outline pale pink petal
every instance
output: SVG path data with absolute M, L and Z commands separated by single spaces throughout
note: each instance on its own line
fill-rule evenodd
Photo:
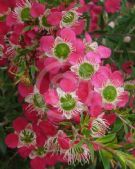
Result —
M 92 52 L 87 53 L 86 57 L 85 55 L 86 59 L 87 59 L 91 61 L 91 63 L 96 64 L 102 63 L 101 62 L 100 55 L 98 53 L 94 52 L 90 51 Z
M 104 46 L 99 46 L 97 49 L 97 51 L 99 54 L 101 58 L 109 58 L 111 55 L 111 49 L 108 48 Z
M 49 89 L 44 95 L 44 99 L 46 103 L 52 105 L 52 106 L 57 104 L 59 100 L 56 90 L 52 89 Z

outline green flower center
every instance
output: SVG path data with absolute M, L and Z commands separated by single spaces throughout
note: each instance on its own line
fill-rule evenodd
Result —
M 63 17 L 63 22 L 67 24 L 72 24 L 70 23 L 74 22 L 75 17 L 75 13 L 70 11 L 66 13 Z
M 39 156 L 43 156 L 46 152 L 45 148 L 43 147 L 39 147 L 35 150 L 37 155 Z
M 33 100 L 35 106 L 39 108 L 44 108 L 45 107 L 45 103 L 42 96 L 41 95 L 37 93 L 37 94 L 34 95 Z
M 62 109 L 66 111 L 70 111 L 74 109 L 76 105 L 76 101 L 70 94 L 66 94 L 66 95 L 60 98 L 61 105 Z
M 108 86 L 106 87 L 105 87 L 103 91 L 103 95 L 104 99 L 108 101 L 108 102 L 112 102 L 116 99 L 117 95 L 117 91 L 115 87 L 113 86 Z
M 46 17 L 42 17 L 42 25 L 46 27 L 51 27 L 51 25 L 47 22 L 47 18 Z
M 25 21 L 29 19 L 30 13 L 30 9 L 29 8 L 26 8 L 22 9 L 21 13 L 21 17 L 23 21 Z
M 26 130 L 21 131 L 20 136 L 20 138 L 21 142 L 22 142 L 26 144 L 32 143 L 34 141 L 35 137 L 35 135 L 33 131 L 28 129 Z
M 62 60 L 68 59 L 66 58 L 69 56 L 70 52 L 70 47 L 65 43 L 60 43 L 57 45 L 56 46 L 54 50 L 54 53 L 56 57 Z
M 93 74 L 94 73 L 94 69 L 93 65 L 92 65 L 88 63 L 82 63 L 79 67 L 79 76 L 85 79 L 86 79 L 90 78 Z

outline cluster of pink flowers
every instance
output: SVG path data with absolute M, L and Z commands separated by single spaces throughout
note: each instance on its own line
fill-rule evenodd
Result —
M 94 140 L 105 135 L 109 132 L 111 126 L 116 120 L 115 110 L 124 107 L 128 101 L 128 92 L 124 90 L 124 82 L 121 71 L 113 71 L 109 65 L 103 62 L 111 56 L 111 50 L 107 47 L 103 46 L 92 40 L 91 36 L 86 32 L 84 32 L 86 25 L 86 20 L 84 13 L 89 12 L 92 18 L 90 26 L 90 30 L 97 28 L 98 16 L 102 12 L 102 7 L 98 5 L 98 1 L 94 0 L 88 4 L 81 0 L 79 4 L 75 2 L 71 3 L 67 8 L 64 3 L 57 7 L 49 8 L 44 4 L 37 2 L 33 2 L 26 0 L 18 0 L 17 3 L 13 0 L 9 2 L 0 0 L 1 15 L 3 16 L 3 21 L 0 22 L 0 46 L 1 52 L 0 65 L 9 65 L 8 70 L 9 76 L 17 83 L 19 96 L 19 101 L 23 109 L 23 115 L 13 121 L 13 132 L 7 135 L 5 141 L 9 148 L 17 148 L 18 153 L 24 158 L 30 158 L 31 169 L 43 169 L 48 166 L 52 166 L 59 162 L 74 164 L 78 162 L 83 163 L 89 163 L 91 156 L 91 152 L 87 143 L 82 141 L 87 138 L 93 146 L 95 151 L 98 151 L 101 147 L 95 144 Z M 106 0 L 105 5 L 106 11 L 112 13 L 116 12 L 120 7 L 120 1 L 115 2 L 114 0 L 110 1 Z

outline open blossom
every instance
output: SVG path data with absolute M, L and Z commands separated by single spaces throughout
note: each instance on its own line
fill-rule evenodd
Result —
M 101 13 L 104 9 L 109 13 L 119 12 L 121 0 L 105 0 L 104 4 L 98 0 L 91 0 L 88 4 L 85 0 L 73 1 L 68 6 L 67 1 L 61 3 L 61 5 L 53 7 L 51 3 L 35 0 L 11 0 L 8 4 L 7 1 L 0 0 L 0 15 L 2 16 L 0 24 L 0 66 L 8 66 L 8 73 L 12 80 L 17 84 L 18 96 L 18 100 L 22 107 L 23 116 L 16 118 L 13 122 L 13 132 L 8 134 L 5 139 L 6 145 L 10 148 L 16 148 L 19 155 L 23 158 L 28 158 L 30 161 L 30 169 L 47 169 L 48 167 L 55 166 L 58 162 L 73 165 L 77 163 L 85 164 L 90 162 L 93 157 L 93 150 L 98 151 L 104 149 L 104 140 L 110 138 L 111 132 L 111 128 L 118 128 L 114 126 L 117 120 L 121 120 L 117 115 L 117 109 L 123 109 L 128 101 L 128 93 L 124 84 L 124 79 L 121 72 L 115 66 L 110 64 L 110 58 L 112 53 L 110 48 L 101 44 L 96 41 L 99 35 L 93 41 L 90 32 L 100 28 L 99 23 Z M 133 63 L 127 62 L 122 66 L 125 73 L 130 74 Z M 134 95 L 130 98 L 128 106 L 133 108 Z M 97 144 L 101 142 L 101 145 Z
M 33 129 L 32 125 L 24 118 L 19 117 L 19 118 L 16 119 L 13 123 L 13 127 L 15 131 L 15 132 L 8 135 L 7 136 L 5 140 L 5 141 L 8 146 L 8 147 L 12 148 L 16 148 L 16 147 L 21 150 L 18 150 L 22 156 L 23 157 L 24 157 L 28 156 L 31 151 L 36 144 L 36 134 L 34 130 Z M 28 153 L 25 153 L 26 152 Z
M 112 73 L 111 70 L 106 67 L 102 67 L 96 75 L 94 76 L 93 81 L 94 89 L 99 95 L 98 97 L 102 99 L 102 101 L 103 102 L 98 104 L 102 105 L 105 109 L 110 109 L 108 110 L 115 109 L 117 107 L 124 107 L 128 100 L 128 92 L 124 91 L 123 83 L 123 79 L 122 74 L 118 71 L 116 71 Z M 101 100 L 99 101 L 100 102 Z
M 42 116 L 46 112 L 47 108 L 46 103 L 44 101 L 43 97 L 40 93 L 36 86 L 35 85 L 34 89 L 33 93 L 32 93 L 25 97 L 25 102 L 29 104 L 27 107 L 27 111 L 31 112 L 35 111 L 34 110 L 38 112 L 38 114 Z
M 76 45 L 82 45 L 77 41 L 75 33 L 70 29 L 69 28 L 65 28 L 60 31 L 60 35 L 55 38 L 55 40 L 53 36 L 45 36 L 41 38 L 40 43 L 40 50 L 45 52 L 46 55 L 50 57 L 53 57 L 57 59 L 61 62 L 71 61 L 70 60 L 72 55 L 73 58 L 76 51 L 77 53 L 78 46 Z

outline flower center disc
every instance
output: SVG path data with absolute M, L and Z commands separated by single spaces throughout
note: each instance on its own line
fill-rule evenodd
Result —
M 43 108 L 45 105 L 44 101 L 41 95 L 39 94 L 35 94 L 33 98 L 34 104 L 35 106 L 39 108 Z
M 69 94 L 68 94 L 65 96 L 60 98 L 61 105 L 62 109 L 66 111 L 70 111 L 74 109 L 76 105 L 76 100 Z
M 24 143 L 28 144 L 33 142 L 35 137 L 34 136 L 34 132 L 30 130 L 23 130 L 20 134 L 20 140 Z
M 91 77 L 94 72 L 94 68 L 93 65 L 92 65 L 88 63 L 84 63 L 80 65 L 79 69 L 79 73 L 80 77 L 85 78 L 83 79 L 87 79 Z
M 30 9 L 28 8 L 24 8 L 21 12 L 21 17 L 23 21 L 27 20 L 29 18 L 30 14 Z
M 43 156 L 46 152 L 45 148 L 43 147 L 38 147 L 36 150 L 36 154 L 39 156 Z
M 59 44 L 55 47 L 54 52 L 56 57 L 63 60 L 67 59 L 67 58 L 69 55 L 70 51 L 70 47 L 65 43 L 61 43 Z
M 76 15 L 72 12 L 70 11 L 66 13 L 63 17 L 63 22 L 67 24 L 69 24 L 73 22 L 74 22 L 75 16 Z
M 46 17 L 42 17 L 42 25 L 46 27 L 51 27 L 51 25 L 47 22 L 47 18 Z
M 117 92 L 115 87 L 113 86 L 108 86 L 106 87 L 105 87 L 103 91 L 103 95 L 104 99 L 108 101 L 108 102 L 112 102 L 116 99 L 117 95 Z

